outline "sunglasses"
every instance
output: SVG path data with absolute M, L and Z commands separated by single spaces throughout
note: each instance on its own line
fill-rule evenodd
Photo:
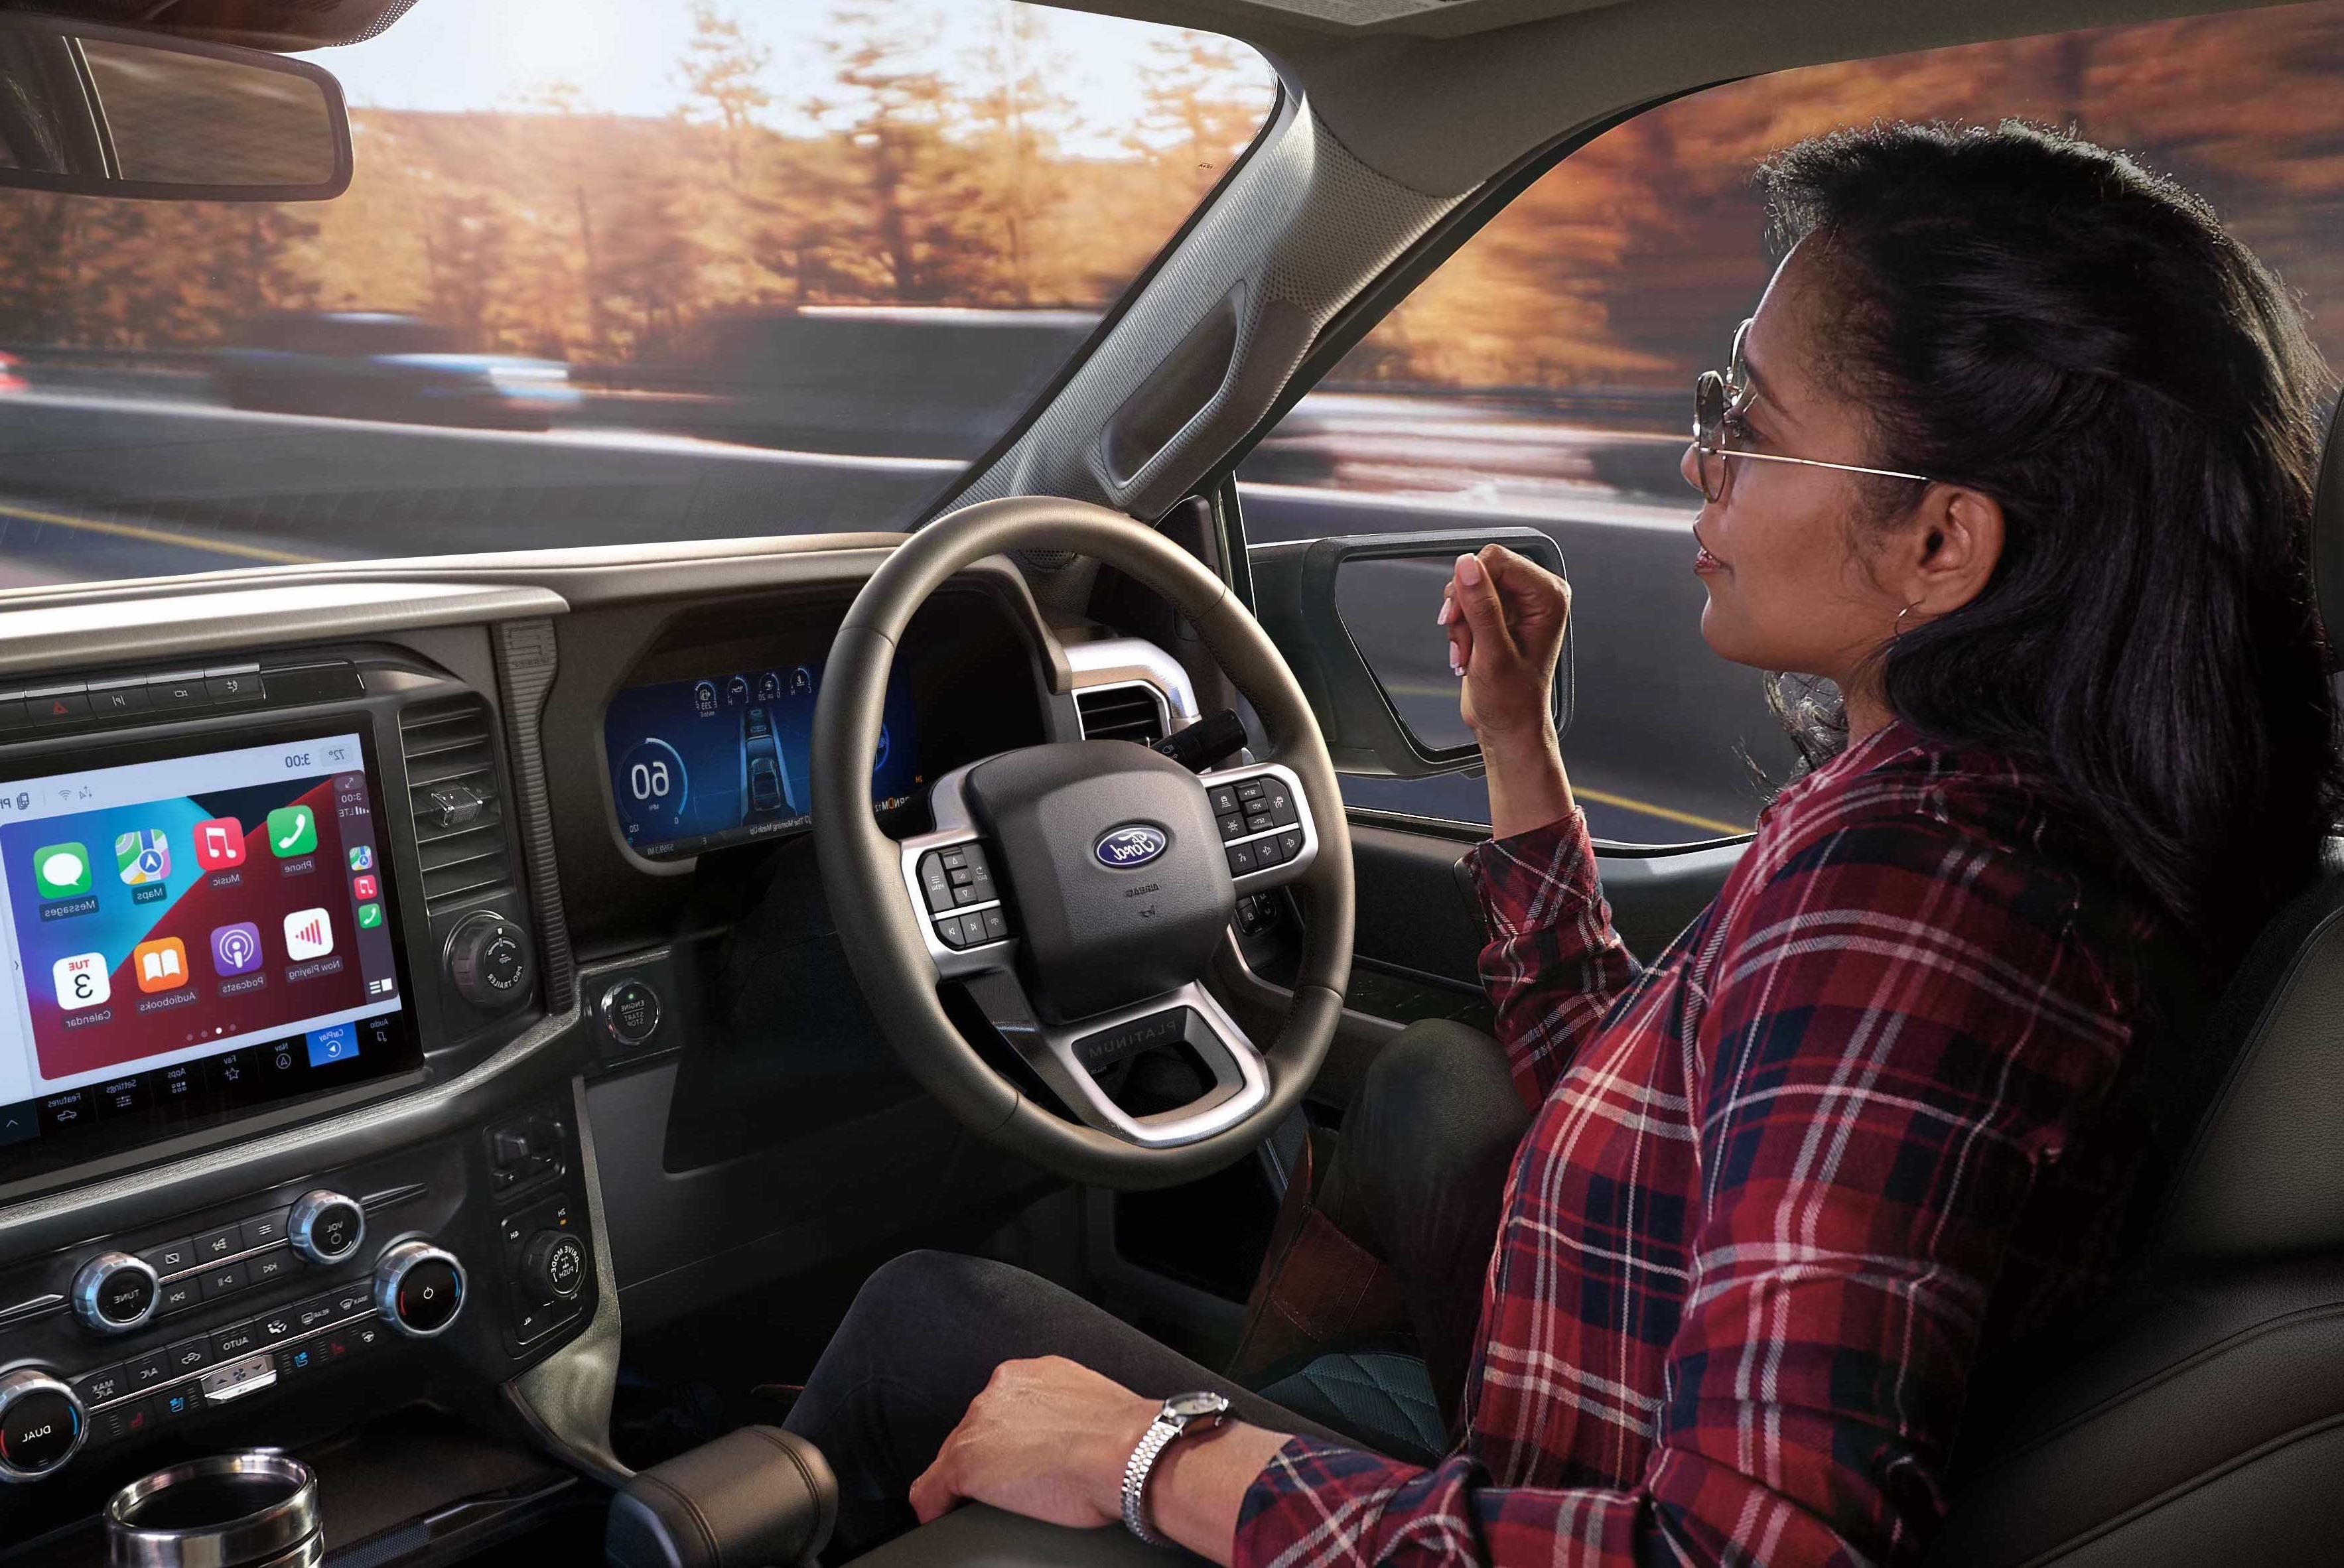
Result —
M 1925 483 L 1933 482 L 1926 476 L 1826 461 L 1729 448 L 1726 438 L 1756 399 L 1747 370 L 1744 346 L 1753 321 L 1745 319 L 1735 331 L 1727 372 L 1703 371 L 1696 379 L 1692 438 L 1698 459 L 1696 465 L 1703 495 L 1711 504 L 1724 500 L 1732 473 L 1727 459 L 1743 459 L 1780 463 Z

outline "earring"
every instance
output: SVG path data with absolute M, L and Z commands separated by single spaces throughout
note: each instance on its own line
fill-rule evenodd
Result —
M 1904 629 L 1904 623 L 1906 617 L 1916 605 L 1913 603 L 1909 603 L 1901 608 L 1892 627 L 1892 640 L 1901 636 Z

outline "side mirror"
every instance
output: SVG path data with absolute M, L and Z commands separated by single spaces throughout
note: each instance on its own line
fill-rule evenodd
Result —
M 1480 750 L 1458 713 L 1459 683 L 1448 669 L 1445 639 L 1434 621 L 1455 557 L 1497 542 L 1561 576 L 1566 575 L 1561 549 L 1546 533 L 1524 526 L 1486 529 L 1339 537 L 1256 546 L 1248 554 L 1258 618 L 1282 651 L 1311 704 L 1338 771 L 1417 779 L 1479 767 Z M 1554 682 L 1556 730 L 1567 731 L 1572 706 L 1572 634 L 1567 628 Z
M 343 95 L 334 77 L 314 65 L 259 51 L 47 15 L 0 11 L 0 186 L 69 194 L 160 199 L 271 202 L 328 199 L 346 190 L 352 172 L 351 143 Z

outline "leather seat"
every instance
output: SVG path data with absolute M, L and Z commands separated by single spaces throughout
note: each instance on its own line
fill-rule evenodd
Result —
M 2203 1083 L 2179 1086 L 2176 1101 L 2207 1107 L 2178 1151 L 2146 1251 L 2125 1286 L 2057 1342 L 1979 1374 L 1956 1464 L 1948 1526 L 1926 1560 L 1935 1568 L 2017 1567 L 2344 1562 L 2344 869 L 2331 868 L 2268 925 L 2216 1009 L 2199 1045 Z M 2331 421 L 2313 527 L 2315 574 L 2324 621 L 2344 634 L 2344 417 Z

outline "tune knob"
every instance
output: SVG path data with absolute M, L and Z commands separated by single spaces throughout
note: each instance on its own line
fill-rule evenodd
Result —
M 156 1307 L 159 1286 L 155 1270 L 142 1260 L 118 1251 L 107 1251 L 91 1259 L 76 1272 L 70 1300 L 75 1312 L 88 1328 L 104 1334 L 119 1334 L 136 1330 L 148 1322 Z
M 500 1011 L 522 1000 L 528 994 L 530 968 L 529 943 L 525 930 L 516 923 L 491 911 L 475 911 L 461 920 L 449 935 L 444 961 L 450 984 L 466 1001 L 482 1011 Z
M 87 1421 L 81 1402 L 66 1384 L 38 1368 L 21 1368 L 0 1376 L 0 1482 L 19 1483 L 39 1479 L 56 1471 L 75 1456 L 86 1436 Z
M 522 1282 L 542 1301 L 574 1301 L 582 1286 L 585 1264 L 585 1251 L 580 1237 L 571 1232 L 548 1228 L 533 1235 L 523 1251 L 520 1267 Z
M 451 1253 L 424 1241 L 412 1241 L 388 1249 L 379 1260 L 374 1273 L 374 1302 L 383 1319 L 396 1330 L 413 1338 L 429 1338 L 443 1332 L 461 1312 L 466 1291 L 466 1274 L 460 1261 Z
M 365 1235 L 364 1210 L 356 1200 L 328 1190 L 316 1190 L 303 1195 L 291 1208 L 286 1231 L 293 1249 L 310 1262 L 330 1266 L 346 1261 L 357 1253 Z

